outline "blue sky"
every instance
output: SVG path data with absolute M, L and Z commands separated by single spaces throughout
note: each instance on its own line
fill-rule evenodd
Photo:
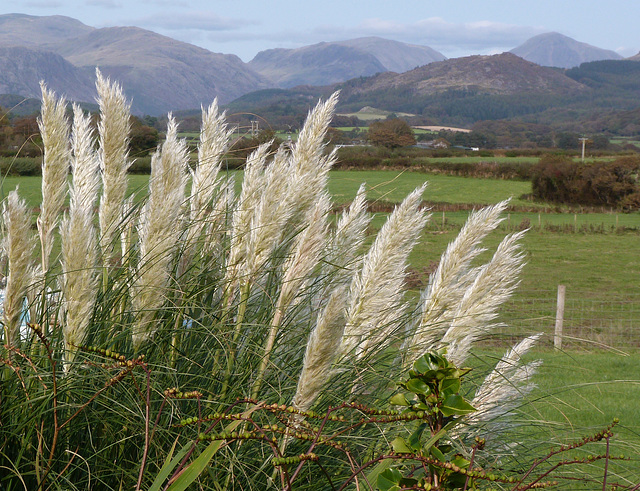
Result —
M 323 41 L 333 41 L 365 36 L 378 36 L 414 44 L 430 46 L 448 57 L 498 53 L 515 47 L 534 35 L 554 30 L 580 41 L 630 56 L 640 52 L 640 3 L 636 0 L 582 0 L 578 1 L 548 0 L 522 1 L 430 0 L 325 0 L 321 1 L 260 0 L 200 0 L 194 1 L 172 0 L 65 0 L 0 0 L 0 13 L 24 13 L 34 15 L 66 15 L 94 27 L 133 25 L 147 29 L 218 52 L 236 54 L 247 62 L 259 51 L 276 47 L 293 48 Z

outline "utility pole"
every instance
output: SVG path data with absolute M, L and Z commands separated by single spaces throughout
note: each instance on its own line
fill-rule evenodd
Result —
M 585 160 L 585 149 L 586 143 L 588 140 L 588 138 L 584 137 L 578 139 L 582 142 L 582 147 L 581 160 L 583 164 Z

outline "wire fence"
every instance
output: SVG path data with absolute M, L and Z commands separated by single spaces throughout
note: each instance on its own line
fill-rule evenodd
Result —
M 564 308 L 558 309 L 558 304 L 562 305 L 558 290 L 532 291 L 520 292 L 501 309 L 501 320 L 508 326 L 501 330 L 503 335 L 512 342 L 521 337 L 532 333 L 541 332 L 545 334 L 543 343 L 563 349 L 604 349 L 627 350 L 640 348 L 640 294 L 618 295 L 611 295 L 606 298 L 590 298 L 583 292 L 574 292 L 568 289 L 564 295 Z

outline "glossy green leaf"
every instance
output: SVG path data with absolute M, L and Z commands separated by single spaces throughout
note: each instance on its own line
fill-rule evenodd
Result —
M 400 393 L 398 393 L 393 396 L 390 400 L 390 404 L 395 405 L 405 406 L 409 406 L 410 404 L 404 394 Z
M 461 396 L 458 394 L 452 394 L 445 397 L 439 409 L 444 416 L 463 415 L 471 413 L 477 410 L 470 404 Z
M 410 436 L 406 441 L 407 445 L 411 448 L 414 453 L 420 451 L 422 447 L 421 442 L 422 436 L 424 432 L 428 427 L 427 423 L 421 423 L 418 427 Z
M 391 443 L 391 445 L 395 453 L 401 454 L 404 453 L 412 453 L 413 451 L 412 450 L 405 440 L 401 437 L 396 437 Z
M 440 391 L 446 395 L 450 394 L 454 394 L 459 392 L 461 385 L 459 378 L 446 378 L 440 382 Z
M 373 483 L 374 487 L 377 484 L 379 475 L 386 470 L 389 469 L 394 462 L 392 459 L 386 459 L 377 463 L 366 475 L 366 483 Z M 374 491 L 374 488 L 367 486 L 370 491 Z
M 445 457 L 443 453 L 435 446 L 431 446 L 429 450 L 430 454 L 436 459 L 441 462 L 445 462 Z
M 452 460 L 451 458 L 451 463 L 457 466 L 458 467 L 466 469 L 470 466 L 470 461 L 462 456 L 463 455 L 456 454 Z
M 411 378 L 405 385 L 406 389 L 414 393 L 424 395 L 428 395 L 430 392 L 429 386 L 422 380 L 418 378 Z
M 424 355 L 414 362 L 413 367 L 416 372 L 420 373 L 424 373 L 438 367 L 432 364 L 430 359 L 428 355 Z
M 382 491 L 396 491 L 400 489 L 400 482 L 403 477 L 400 471 L 394 468 L 389 468 L 391 469 L 387 469 L 378 475 L 377 484 L 378 489 Z

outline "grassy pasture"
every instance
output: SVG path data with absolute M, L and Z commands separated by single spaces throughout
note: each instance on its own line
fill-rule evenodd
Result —
M 589 292 L 590 296 L 604 297 L 612 293 L 640 293 L 640 261 L 636 258 L 640 229 L 640 213 L 625 214 L 607 213 L 549 213 L 532 211 L 509 213 L 502 224 L 500 231 L 488 240 L 489 246 L 495 246 L 505 232 L 527 227 L 532 228 L 523 241 L 529 263 L 524 271 L 520 290 L 555 290 L 559 283 L 565 284 L 569 290 Z M 393 171 L 332 171 L 329 188 L 337 205 L 350 202 L 362 182 L 366 183 L 369 200 L 397 203 L 424 181 L 429 181 L 424 199 L 438 203 L 486 205 L 511 197 L 513 205 L 544 209 L 544 205 L 517 198 L 530 191 L 530 182 L 468 178 Z M 411 262 L 423 282 L 426 278 L 429 265 L 436 261 L 467 218 L 469 211 L 435 211 L 423 234 L 423 239 L 413 252 Z M 41 177 L 6 177 L 2 185 L 2 197 L 19 184 L 20 194 L 34 208 L 39 206 Z M 129 192 L 142 197 L 146 192 L 148 176 L 132 174 L 129 178 Z M 385 219 L 382 212 L 374 220 L 372 226 L 378 229 Z M 235 181 L 240 184 L 240 175 Z
M 617 457 L 624 455 L 627 461 L 610 461 L 608 472 L 608 482 L 627 484 L 640 482 L 640 410 L 636 402 L 640 399 L 640 381 L 637 375 L 640 371 L 640 356 L 620 354 L 609 352 L 563 352 L 539 349 L 528 354 L 526 361 L 541 360 L 535 379 L 537 387 L 519 409 L 521 421 L 526 423 L 511 430 L 512 441 L 527 442 L 529 450 L 539 446 L 545 449 L 572 441 L 577 441 L 607 426 L 617 417 L 621 422 L 614 429 L 614 435 L 610 442 L 610 454 Z M 589 477 L 594 482 L 584 483 L 564 482 L 559 489 L 581 490 L 590 489 L 602 489 L 602 479 L 604 472 L 604 462 L 597 461 L 592 464 L 565 468 L 562 474 L 569 479 Z M 476 353 L 476 357 L 468 362 L 474 369 L 469 376 L 479 377 L 486 365 L 497 361 L 504 351 L 490 350 Z M 605 453 L 606 446 L 604 441 L 573 451 L 570 455 L 584 459 L 588 454 Z
M 640 142 L 637 138 L 627 137 L 619 137 L 617 138 L 612 138 L 610 139 L 610 143 L 618 145 L 623 145 L 630 144 L 640 148 Z

